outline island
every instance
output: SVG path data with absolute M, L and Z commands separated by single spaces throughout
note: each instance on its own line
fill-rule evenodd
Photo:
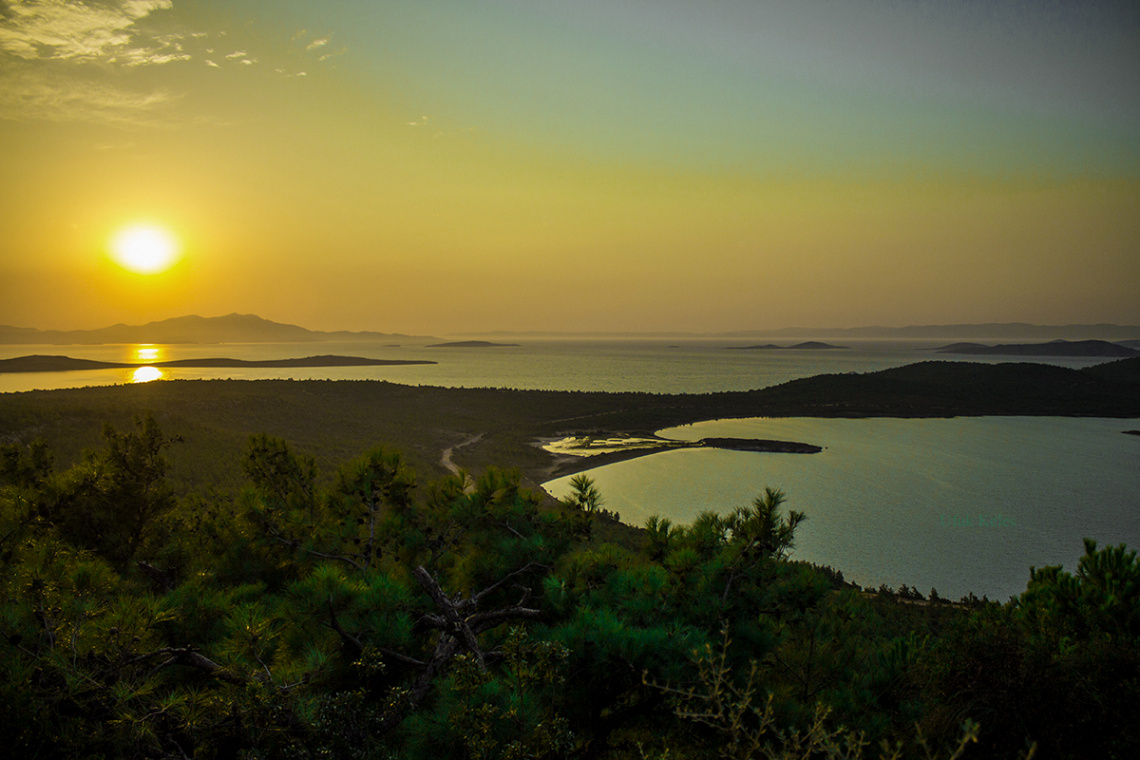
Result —
M 513 343 L 497 343 L 479 340 L 448 342 L 424 346 L 427 348 L 490 348 L 517 347 L 521 344 Z
M 788 441 L 765 439 L 712 437 L 699 440 L 698 445 L 703 447 L 737 451 L 764 453 L 789 453 L 810 454 L 819 453 L 824 449 L 817 445 Z
M 729 346 L 725 348 L 733 350 L 842 350 L 849 347 L 829 344 L 817 341 L 808 341 L 788 346 L 782 346 L 775 344 L 764 344 L 745 346 Z
M 420 365 L 438 363 L 430 360 L 397 360 L 375 359 L 351 356 L 324 355 L 272 360 L 245 360 L 221 357 L 215 358 L 188 359 L 142 363 L 109 362 L 50 355 L 31 355 L 0 360 L 0 373 L 47 372 L 112 369 L 135 369 L 146 366 L 160 367 L 213 368 L 303 368 L 367 366 Z

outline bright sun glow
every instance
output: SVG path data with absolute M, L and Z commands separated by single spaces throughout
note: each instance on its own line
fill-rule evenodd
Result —
M 172 235 L 157 226 L 136 225 L 122 229 L 116 234 L 111 243 L 111 251 L 114 258 L 121 266 L 133 272 L 141 274 L 154 274 L 164 271 L 174 264 L 178 254 L 178 246 Z

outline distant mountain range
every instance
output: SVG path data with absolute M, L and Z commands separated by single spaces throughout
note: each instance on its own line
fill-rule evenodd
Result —
M 902 327 L 808 328 L 794 327 L 768 331 L 743 331 L 720 334 L 726 337 L 742 337 L 752 335 L 823 337 L 856 339 L 971 340 L 1036 340 L 1043 341 L 1058 340 L 1081 341 L 1086 340 L 1123 341 L 1140 339 L 1140 326 L 1125 326 L 1107 323 L 1060 325 L 1039 325 L 1024 323 L 985 323 L 981 324 L 915 325 Z
M 442 342 L 438 337 L 363 331 L 314 331 L 296 325 L 274 322 L 255 315 L 236 313 L 218 317 L 184 316 L 134 326 L 122 324 L 91 330 L 48 330 L 0 325 L 0 345 L 77 345 L 135 343 L 199 344 L 352 341 L 425 345 Z M 772 337 L 928 340 L 965 341 L 1077 341 L 1098 340 L 1127 345 L 1140 341 L 1140 327 L 1106 324 L 1047 326 L 1022 323 L 991 323 L 987 324 L 921 325 L 903 327 L 791 328 L 710 333 L 627 333 L 517 332 L 503 331 L 481 334 L 532 338 L 653 338 L 680 337 L 706 339 Z M 811 347 L 801 343 L 794 348 Z
M 299 326 L 275 322 L 256 316 L 235 313 L 219 317 L 183 316 L 135 326 L 120 324 L 98 329 L 64 331 L 14 327 L 0 324 L 0 344 L 53 345 L 80 345 L 134 343 L 187 344 L 256 343 L 379 341 L 420 345 L 440 341 L 436 337 L 372 332 L 337 331 L 333 332 L 313 331 Z
M 998 341 L 1099 340 L 1121 342 L 1140 339 L 1140 326 L 1128 326 L 1105 323 L 1060 325 L 1039 325 L 1024 323 L 987 323 L 983 324 L 919 325 L 900 327 L 872 326 L 846 328 L 840 327 L 797 327 L 711 332 L 662 331 L 653 332 L 547 331 L 518 331 L 504 330 L 473 333 L 458 333 L 456 335 L 520 339 L 597 338 L 663 339 L 671 338 L 744 340 L 762 338 L 799 339 L 953 341 Z

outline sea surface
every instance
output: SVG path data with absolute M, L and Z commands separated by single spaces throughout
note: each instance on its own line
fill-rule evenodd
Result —
M 714 421 L 660 431 L 663 436 L 686 440 L 714 437 L 772 438 L 823 445 L 819 454 L 756 453 L 702 449 L 678 450 L 604 466 L 589 472 L 605 498 L 605 508 L 618 512 L 624 522 L 641 525 L 652 513 L 685 524 L 707 509 L 723 513 L 748 504 L 768 486 L 785 491 L 787 508 L 806 512 L 807 520 L 799 526 L 793 557 L 841 569 L 846 578 L 867 587 L 911 585 L 927 595 L 933 587 L 942 596 L 957 599 L 969 592 L 1003 601 L 1024 590 L 1031 566 L 1062 565 L 1071 572 L 1084 551 L 1083 537 L 1095 538 L 1101 546 L 1123 543 L 1140 548 L 1140 437 L 1121 433 L 1140 426 L 1140 420 L 1037 417 L 984 417 L 940 419 L 764 419 Z M 570 489 L 568 477 L 544 484 L 550 493 L 563 497 Z
M 607 502 L 627 522 L 640 525 L 652 513 L 683 524 L 705 509 L 724 511 L 746 505 L 768 485 L 786 491 L 788 507 L 806 512 L 793 556 L 832 566 L 863 586 L 906 584 L 955 599 L 968 592 L 1003 600 L 1023 590 L 1031 567 L 1058 564 L 1074 571 L 1086 536 L 1105 544 L 1140 546 L 1140 436 L 1122 435 L 1123 430 L 1140 428 L 1140 421 L 1060 418 L 991 417 L 923 420 L 883 419 L 861 420 L 787 419 L 712 421 L 661 432 L 670 438 L 753 437 L 794 440 L 826 447 L 817 455 L 684 450 L 654 455 L 591 470 Z M 145 379 L 269 378 L 379 380 L 415 385 L 533 389 L 689 393 L 748 390 L 824 373 L 869 372 L 927 360 L 1003 361 L 1002 357 L 967 357 L 933 353 L 936 342 L 846 341 L 844 350 L 728 350 L 762 340 L 518 340 L 519 346 L 491 348 L 436 348 L 361 343 L 51 346 L 1 346 L 0 359 L 44 353 L 115 362 L 146 363 L 193 358 L 282 359 L 325 354 L 436 361 L 434 365 L 276 369 L 159 368 L 0 374 L 0 393 L 122 383 Z M 1078 369 L 1105 360 L 1034 358 L 1039 361 Z M 567 478 L 545 484 L 554 495 L 566 493 Z
M 490 348 L 439 348 L 360 343 L 143 344 L 50 346 L 36 345 L 0 345 L 0 359 L 42 354 L 112 362 L 141 363 L 220 357 L 250 360 L 272 360 L 332 354 L 384 359 L 436 361 L 434 365 L 308 368 L 157 368 L 138 375 L 134 369 L 108 369 L 47 373 L 0 373 L 0 392 L 121 384 L 140 379 L 259 379 L 264 378 L 382 380 L 413 385 L 595 391 L 637 391 L 659 393 L 698 393 L 751 390 L 817 374 L 874 371 L 931 359 L 998 362 L 1002 358 L 957 356 L 933 352 L 940 343 L 904 341 L 844 341 L 845 350 L 731 350 L 731 346 L 744 346 L 767 341 L 743 340 L 519 340 L 520 345 Z M 1098 363 L 1104 359 L 1041 359 L 1064 366 L 1083 367 Z

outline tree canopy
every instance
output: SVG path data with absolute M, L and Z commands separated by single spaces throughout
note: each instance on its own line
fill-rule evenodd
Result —
M 1007 605 L 860 589 L 835 571 L 794 561 L 795 534 L 806 513 L 786 508 L 786 494 L 769 487 L 748 506 L 713 505 L 688 526 L 655 517 L 637 534 L 613 533 L 600 491 L 583 475 L 568 498 L 557 503 L 521 486 L 518 473 L 494 468 L 421 482 L 398 451 L 378 445 L 341 464 L 331 477 L 321 477 L 314 459 L 272 435 L 252 435 L 240 465 L 248 482 L 238 494 L 207 491 L 176 495 L 166 476 L 178 444 L 148 415 L 126 430 L 106 427 L 102 446 L 61 470 L 44 444 L 0 446 L 0 724 L 11 757 L 94 756 L 137 758 L 438 758 L 987 757 L 1126 757 L 1140 745 L 1133 719 L 1140 711 L 1140 568 L 1135 551 L 1089 543 L 1075 574 L 1053 567 L 1032 570 L 1026 592 Z

